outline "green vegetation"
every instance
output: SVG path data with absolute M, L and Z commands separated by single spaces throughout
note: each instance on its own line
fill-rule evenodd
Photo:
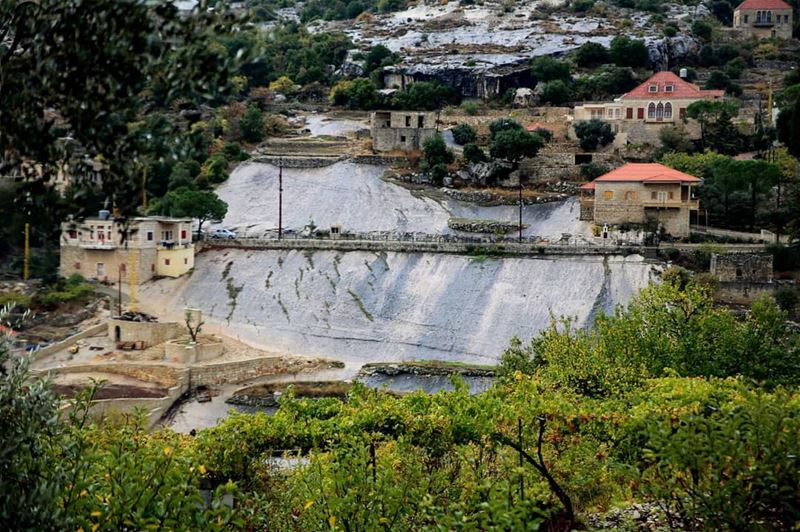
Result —
M 467 124 L 459 124 L 451 129 L 453 136 L 455 142 L 460 145 L 465 145 L 475 143 L 477 139 L 477 134 L 474 128 Z
M 396 109 L 407 110 L 436 110 L 449 105 L 453 105 L 459 103 L 459 98 L 451 88 L 447 87 L 436 81 L 432 82 L 418 82 L 410 84 L 403 90 L 396 93 L 393 99 L 393 105 Z
M 564 81 L 570 79 L 571 71 L 569 63 L 563 62 L 548 56 L 541 56 L 533 59 L 531 63 L 531 72 L 534 78 L 538 82 L 548 82 L 558 80 Z
M 34 303 L 48 309 L 53 309 L 57 307 L 61 304 L 76 301 L 85 301 L 87 297 L 94 292 L 94 287 L 92 284 L 85 282 L 82 276 L 78 274 L 74 274 L 65 279 L 60 279 L 54 284 L 36 295 L 34 299 Z
M 574 128 L 582 149 L 591 151 L 609 144 L 614 140 L 615 136 L 609 123 L 603 121 L 598 119 L 590 119 L 592 120 L 579 122 L 575 124 Z
M 198 233 L 202 233 L 203 224 L 208 220 L 219 224 L 227 213 L 227 203 L 222 200 L 213 192 L 192 190 L 188 188 L 180 188 L 167 193 L 164 197 L 153 204 L 150 209 L 150 213 L 179 217 L 186 217 L 198 219 Z
M 425 140 L 423 144 L 423 155 L 421 163 L 421 169 L 426 172 L 430 173 L 435 183 L 440 184 L 448 172 L 448 165 L 452 163 L 455 159 L 453 152 L 447 146 L 441 135 L 437 133 L 432 137 Z
M 649 59 L 648 51 L 643 41 L 632 39 L 626 36 L 616 36 L 611 42 L 609 54 L 613 63 L 621 67 L 627 67 L 638 68 L 647 66 Z

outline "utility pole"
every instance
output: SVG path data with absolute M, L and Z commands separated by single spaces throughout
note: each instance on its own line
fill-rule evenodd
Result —
M 121 300 L 122 296 L 121 286 L 122 278 L 122 268 L 124 263 L 120 262 L 118 265 L 118 306 L 117 304 L 118 310 L 118 316 L 121 316 L 122 312 Z
M 519 243 L 522 243 L 522 233 L 523 229 L 522 214 L 523 201 L 522 196 L 522 184 L 520 178 L 519 187 Z
M 30 224 L 25 222 L 24 231 L 24 249 L 23 280 L 27 281 L 29 278 L 30 247 Z
M 282 194 L 283 190 L 282 185 L 282 158 L 278 158 L 279 174 L 279 196 L 278 219 L 278 239 L 282 241 Z

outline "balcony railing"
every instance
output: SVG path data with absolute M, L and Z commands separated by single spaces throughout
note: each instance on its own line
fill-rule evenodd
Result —
M 752 23 L 753 27 L 771 27 L 775 25 L 775 22 L 771 21 L 768 21 L 762 20 L 760 21 L 756 21 Z
M 98 240 L 94 241 L 79 241 L 78 246 L 84 249 L 107 250 L 112 250 L 117 248 L 116 242 L 109 240 Z
M 645 208 L 687 208 L 695 210 L 699 208 L 699 199 L 691 199 L 689 200 L 662 200 L 664 201 L 656 200 L 644 200 L 642 203 Z

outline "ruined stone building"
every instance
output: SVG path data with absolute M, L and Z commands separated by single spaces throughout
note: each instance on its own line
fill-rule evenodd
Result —
M 582 186 L 580 190 L 580 219 L 598 224 L 620 225 L 625 224 L 641 224 L 651 221 L 656 222 L 669 234 L 675 237 L 688 237 L 690 232 L 690 212 L 699 210 L 699 200 L 694 197 L 694 188 L 700 183 L 700 179 L 656 163 L 628 163 L 599 177 L 593 181 Z
M 60 243 L 60 275 L 65 277 L 77 273 L 88 279 L 142 283 L 156 276 L 179 277 L 194 268 L 194 245 L 192 241 L 192 219 L 157 217 L 138 217 L 131 220 L 127 239 L 123 240 L 123 224 L 111 217 L 108 211 L 101 211 L 99 216 L 79 221 L 63 222 Z
M 711 257 L 710 271 L 721 283 L 737 282 L 760 283 L 770 283 L 773 279 L 773 256 L 768 254 L 733 253 L 719 254 L 714 253 Z
M 435 135 L 437 131 L 437 114 L 433 112 L 387 111 L 376 111 L 371 114 L 371 134 L 374 151 L 417 151 L 421 149 L 425 140 Z
M 793 11 L 791 6 L 782 0 L 746 0 L 734 9 L 733 27 L 746 37 L 791 39 L 792 35 L 793 19 Z
M 610 123 L 616 135 L 615 144 L 619 146 L 629 143 L 659 145 L 660 141 L 658 135 L 662 127 L 683 123 L 688 106 L 698 100 L 719 100 L 724 98 L 724 90 L 704 90 L 669 71 L 663 71 L 655 74 L 635 88 L 611 102 L 599 103 L 587 103 L 575 107 L 572 118 L 573 123 L 593 119 L 600 119 Z M 699 138 L 699 128 L 693 120 L 686 124 L 686 133 L 691 138 Z

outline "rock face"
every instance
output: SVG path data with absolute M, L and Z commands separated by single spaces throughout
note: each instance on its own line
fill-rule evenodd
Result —
M 535 258 L 474 259 L 464 256 L 404 253 L 324 252 L 225 250 L 199 254 L 193 275 L 177 288 L 171 288 L 166 306 L 177 316 L 185 306 L 202 309 L 208 332 L 222 332 L 273 350 L 334 358 L 356 367 L 368 362 L 434 359 L 494 365 L 512 337 L 529 338 L 548 325 L 552 315 L 576 316 L 578 326 L 590 323 L 601 310 L 608 311 L 627 300 L 650 280 L 651 267 L 636 257 L 539 259 Z

